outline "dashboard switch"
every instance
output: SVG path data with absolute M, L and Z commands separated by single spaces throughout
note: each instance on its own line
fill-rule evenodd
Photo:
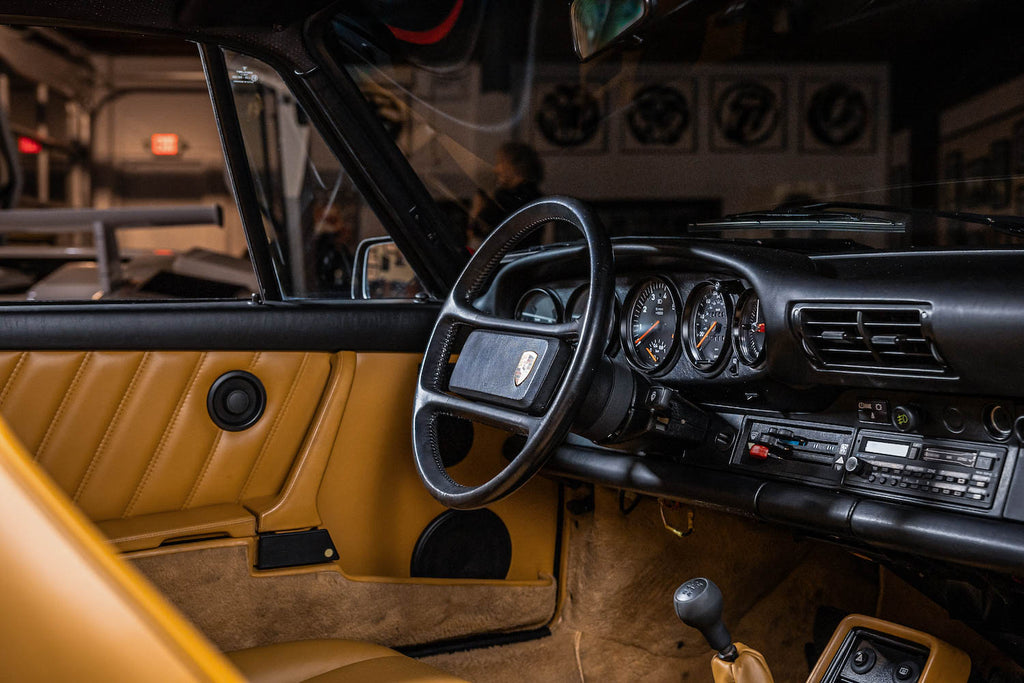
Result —
M 894 407 L 892 414 L 892 424 L 898 430 L 902 432 L 912 432 L 918 430 L 922 421 L 920 409 L 914 406 L 901 406 Z
M 877 660 L 876 652 L 868 647 L 863 647 L 853 655 L 851 662 L 851 669 L 858 674 L 864 674 L 870 671 L 874 666 Z
M 919 671 L 917 665 L 909 661 L 897 664 L 892 671 L 892 677 L 895 683 L 909 683 L 917 680 Z
M 858 400 L 858 419 L 863 422 L 888 424 L 891 419 L 890 406 L 888 400 L 872 399 Z
M 762 444 L 754 444 L 750 446 L 749 453 L 750 457 L 759 460 L 766 460 L 769 456 L 769 450 L 767 446 Z

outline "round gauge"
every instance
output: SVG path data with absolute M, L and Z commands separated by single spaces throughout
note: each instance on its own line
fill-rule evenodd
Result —
M 590 289 L 589 285 L 584 285 L 572 293 L 568 301 L 566 308 L 566 317 L 568 321 L 575 321 L 581 318 L 586 311 L 587 303 L 587 299 Z
M 736 317 L 734 330 L 736 347 L 741 359 L 745 364 L 753 366 L 757 364 L 762 360 L 764 355 L 766 335 L 764 317 L 758 296 L 753 290 L 749 290 L 741 296 Z
M 624 319 L 621 327 L 624 346 L 630 359 L 641 369 L 653 371 L 663 368 L 671 359 L 676 348 L 676 332 L 678 328 L 678 307 L 674 287 L 667 281 L 660 278 L 653 278 L 640 283 L 632 289 L 627 299 Z
M 718 283 L 707 283 L 695 288 L 688 301 L 687 308 L 688 313 L 687 348 L 693 364 L 701 371 L 712 371 L 718 368 L 720 363 L 726 359 L 731 325 L 729 301 Z
M 516 307 L 515 319 L 520 321 L 547 324 L 555 324 L 561 320 L 561 305 L 557 297 L 548 290 L 538 288 L 527 291 L 519 300 Z
M 583 285 L 574 291 L 570 296 L 567 303 L 565 311 L 565 317 L 567 321 L 575 321 L 581 319 L 586 310 L 587 300 L 590 290 L 589 285 Z M 613 357 L 617 352 L 618 346 L 615 342 L 615 337 L 614 333 L 617 324 L 616 313 L 620 307 L 618 297 L 613 295 L 613 314 L 610 318 L 608 335 L 609 343 L 605 353 Z

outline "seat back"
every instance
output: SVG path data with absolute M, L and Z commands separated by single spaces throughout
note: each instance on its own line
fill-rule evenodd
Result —
M 0 571 L 0 679 L 23 681 L 243 681 L 240 675 L 220 653 L 129 565 L 117 556 L 96 529 L 76 510 L 61 490 L 34 464 L 4 421 L 0 418 L 0 548 L 4 548 Z

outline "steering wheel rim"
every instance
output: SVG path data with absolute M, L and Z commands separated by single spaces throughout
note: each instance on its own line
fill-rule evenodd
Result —
M 568 432 L 598 368 L 607 340 L 603 337 L 611 322 L 614 288 L 612 245 L 596 215 L 584 203 L 568 197 L 548 197 L 528 204 L 509 217 L 488 236 L 463 270 L 443 305 L 429 340 L 418 380 L 413 415 L 413 446 L 417 470 L 428 491 L 447 508 L 472 509 L 486 506 L 509 495 L 529 480 L 541 467 Z M 589 291 L 585 312 L 577 321 L 554 324 L 533 323 L 494 317 L 473 309 L 472 302 L 488 285 L 505 255 L 532 232 L 553 221 L 567 223 L 575 227 L 585 238 L 588 260 Z M 538 415 L 446 393 L 446 377 L 454 339 L 459 327 L 558 339 L 576 343 L 571 357 L 544 411 Z M 442 415 L 460 417 L 525 434 L 527 440 L 518 454 L 489 481 L 475 487 L 454 482 L 443 463 L 438 443 L 437 418 Z

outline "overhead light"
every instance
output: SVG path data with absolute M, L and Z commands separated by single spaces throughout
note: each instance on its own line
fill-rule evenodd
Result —
M 151 135 L 150 146 L 152 154 L 156 156 L 176 156 L 179 152 L 179 135 L 172 133 L 159 133 Z

